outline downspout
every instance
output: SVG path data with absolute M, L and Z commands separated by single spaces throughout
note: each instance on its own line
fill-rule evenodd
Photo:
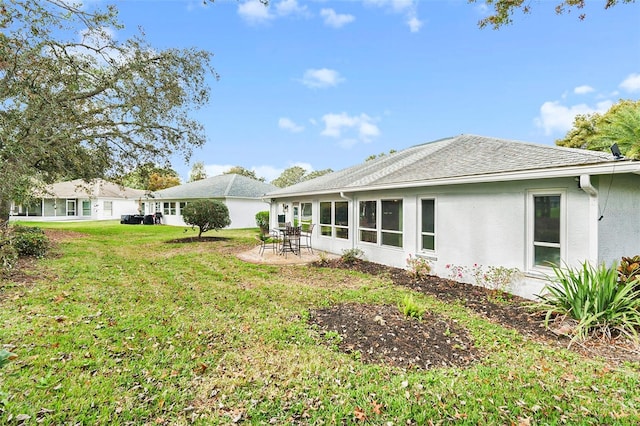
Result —
M 589 262 L 595 265 L 598 261 L 598 225 L 599 219 L 598 192 L 591 182 L 590 175 L 580 175 L 579 181 L 580 187 L 589 197 L 588 228 L 589 248 L 588 246 Z
M 356 211 L 358 210 L 353 205 L 353 198 L 345 195 L 344 191 L 340 191 L 339 195 L 343 199 L 347 200 L 352 206 L 352 217 L 353 221 L 350 223 L 353 223 L 353 231 L 351 241 L 351 248 L 354 249 L 356 248 L 356 236 L 357 226 L 354 225 L 357 223 Z

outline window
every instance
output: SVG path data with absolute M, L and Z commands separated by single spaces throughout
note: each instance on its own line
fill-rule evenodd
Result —
M 538 190 L 529 192 L 527 200 L 527 267 L 531 269 L 542 268 L 548 268 L 554 265 L 560 265 L 565 257 L 566 239 L 566 195 L 564 190 Z
M 82 203 L 82 215 L 85 216 L 91 216 L 91 201 L 87 200 L 83 200 Z
M 181 215 L 184 208 L 185 208 L 188 203 L 189 202 L 179 202 L 179 210 L 181 213 Z
M 164 202 L 163 205 L 163 213 L 165 216 L 168 215 L 176 215 L 176 202 Z
M 349 226 L 348 201 L 338 201 L 334 203 L 334 216 L 335 232 L 335 237 L 341 239 L 349 239 Z
M 104 216 L 106 216 L 111 217 L 113 214 L 113 206 L 112 201 L 104 201 L 103 204 L 103 212 Z
M 534 196 L 534 265 L 539 266 L 548 266 L 552 263 L 558 265 L 560 264 L 560 197 L 559 195 Z
M 435 251 L 435 199 L 422 199 L 420 204 L 421 212 L 420 248 L 422 250 Z
M 377 201 L 361 201 L 359 204 L 359 237 L 360 241 L 373 243 L 377 243 Z
M 381 219 L 382 223 L 381 230 L 381 239 L 382 245 L 386 245 L 398 247 L 402 247 L 403 239 L 402 229 L 403 227 L 403 205 L 402 200 L 382 200 L 381 204 L 382 208 L 382 215 Z
M 302 222 L 312 223 L 312 203 L 304 203 L 304 202 L 300 204 L 301 208 L 301 216 L 300 218 Z
M 376 243 L 380 242 L 381 245 L 399 247 L 403 246 L 403 200 L 393 199 L 395 200 L 365 201 L 359 202 L 359 240 L 363 242 Z
M 321 235 L 333 237 L 340 239 L 349 239 L 349 224 L 348 201 L 336 201 L 334 202 L 320 202 L 320 231 Z
M 328 236 L 332 236 L 332 223 L 331 219 L 332 213 L 332 202 L 320 202 L 320 231 L 321 235 Z
M 75 216 L 76 214 L 76 200 L 74 199 L 67 199 L 66 202 L 66 215 L 69 216 Z

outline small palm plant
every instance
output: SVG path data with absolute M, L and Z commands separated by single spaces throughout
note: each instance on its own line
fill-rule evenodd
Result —
M 550 278 L 551 283 L 545 287 L 547 293 L 541 296 L 542 302 L 538 305 L 542 310 L 546 310 L 545 325 L 548 326 L 551 318 L 561 317 L 573 319 L 576 323 L 573 333 L 573 340 L 578 339 L 583 340 L 592 332 L 598 332 L 609 339 L 615 331 L 637 340 L 640 329 L 640 290 L 635 289 L 637 282 L 633 280 L 625 283 L 619 283 L 616 267 L 608 268 L 603 264 L 597 267 L 585 262 L 580 268 L 562 268 L 555 266 L 553 270 L 556 277 Z

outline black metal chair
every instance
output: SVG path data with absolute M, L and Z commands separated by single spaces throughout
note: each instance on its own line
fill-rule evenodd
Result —
M 303 223 L 301 226 L 301 230 L 300 249 L 307 248 L 313 255 L 312 242 L 312 234 L 315 224 L 311 223 Z
M 266 250 L 271 249 L 273 253 L 279 252 L 280 248 L 279 243 L 280 245 L 280 236 L 277 232 L 271 231 L 273 232 L 260 233 L 258 237 L 261 244 L 259 251 L 259 254 L 262 256 Z
M 298 225 L 298 227 L 287 225 L 284 234 L 284 238 L 282 242 L 281 251 L 286 257 L 288 252 L 291 252 L 296 255 L 301 256 L 300 248 L 301 234 L 301 229 Z

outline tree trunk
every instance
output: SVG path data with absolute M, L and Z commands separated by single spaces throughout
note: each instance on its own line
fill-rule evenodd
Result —
M 4 228 L 8 224 L 10 212 L 11 205 L 11 201 L 7 199 L 1 198 L 0 199 L 0 229 Z

